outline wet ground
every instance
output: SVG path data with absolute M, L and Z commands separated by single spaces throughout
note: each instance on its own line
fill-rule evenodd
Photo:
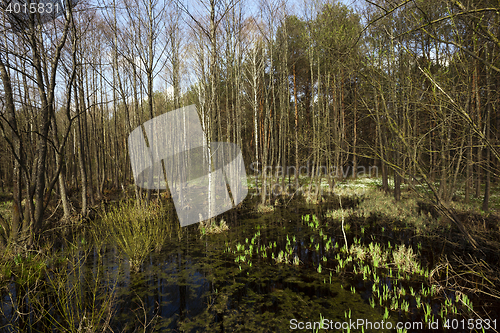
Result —
M 24 317 L 24 325 L 19 325 L 20 316 L 15 311 L 24 312 L 23 307 L 15 308 L 23 291 L 18 283 L 12 282 L 3 294 L 2 307 L 5 318 L 0 320 L 4 332 L 30 330 L 61 331 L 50 322 L 60 322 L 62 317 L 91 310 L 104 307 L 109 300 L 111 313 L 101 313 L 101 323 L 107 319 L 114 332 L 153 331 L 178 332 L 275 332 L 304 331 L 320 319 L 332 329 L 357 332 L 396 332 L 397 322 L 407 322 L 408 332 L 446 331 L 443 326 L 448 319 L 449 331 L 469 333 L 468 320 L 482 318 L 497 311 L 486 311 L 472 294 L 465 298 L 453 288 L 440 289 L 430 283 L 429 275 L 443 253 L 443 243 L 416 233 L 403 224 L 384 222 L 380 216 L 367 219 L 345 218 L 346 237 L 350 250 L 346 250 L 340 219 L 326 217 L 328 211 L 339 207 L 338 199 L 334 197 L 319 205 L 307 205 L 299 201 L 275 207 L 273 212 L 262 214 L 255 211 L 256 200 L 247 199 L 242 207 L 217 218 L 226 220 L 229 230 L 218 234 L 203 234 L 196 225 L 183 228 L 172 228 L 161 251 L 151 253 L 137 273 L 131 271 L 127 257 L 110 243 L 98 248 L 94 247 L 88 230 L 77 235 L 71 244 L 64 245 L 59 255 L 67 276 L 58 293 L 55 287 L 47 288 L 47 315 L 55 320 L 41 320 L 35 315 Z M 398 267 L 393 261 L 394 252 L 412 248 L 419 268 Z M 78 294 L 77 300 L 64 305 L 59 298 L 64 294 Z M 355 208 L 359 200 L 344 197 L 343 208 Z M 381 256 L 387 252 L 387 258 L 379 263 L 372 253 L 380 249 Z M 165 222 L 178 225 L 173 209 Z M 489 318 L 488 325 L 492 327 L 500 322 L 497 315 Z M 488 323 L 474 321 L 474 330 L 480 331 Z M 22 302 L 27 312 L 30 304 L 28 293 Z M 498 308 L 498 303 L 492 301 L 490 309 Z M 10 328 L 9 321 L 21 329 Z M 43 278 L 57 280 L 49 274 Z

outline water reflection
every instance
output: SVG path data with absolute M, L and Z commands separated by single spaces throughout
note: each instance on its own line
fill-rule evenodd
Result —
M 172 228 L 161 251 L 151 253 L 138 272 L 132 272 L 128 259 L 112 244 L 105 244 L 101 247 L 65 245 L 60 256 L 65 259 L 58 272 L 67 271 L 63 288 L 49 284 L 45 291 L 37 294 L 45 298 L 37 304 L 45 304 L 48 310 L 42 313 L 53 320 L 39 321 L 40 307 L 20 298 L 17 283 L 11 283 L 2 296 L 3 326 L 12 323 L 12 332 L 39 331 L 59 332 L 61 328 L 54 324 L 72 318 L 78 327 L 93 309 L 100 309 L 111 301 L 110 313 L 103 312 L 97 320 L 101 325 L 108 320 L 113 332 L 154 331 L 213 332 L 236 331 L 263 332 L 286 332 L 290 330 L 290 320 L 294 318 L 301 321 L 318 321 L 321 316 L 336 321 L 345 321 L 348 317 L 381 321 L 383 313 L 371 307 L 362 293 L 353 293 L 335 276 L 321 275 L 316 270 L 323 256 L 332 257 L 324 249 L 324 240 L 320 240 L 318 252 L 310 248 L 308 241 L 312 234 L 302 223 L 301 215 L 314 212 L 320 216 L 335 203 L 321 206 L 301 206 L 277 207 L 273 214 L 258 214 L 248 208 L 229 212 L 223 216 L 230 227 L 229 231 L 216 235 L 202 236 L 196 225 L 183 228 Z M 227 248 L 252 237 L 257 229 L 261 232 L 257 246 L 269 243 L 276 243 L 275 253 L 285 248 L 288 235 L 296 235 L 297 241 L 293 247 L 293 254 L 300 258 L 300 265 L 278 264 L 270 258 L 254 256 L 251 267 L 238 265 Z M 22 323 L 12 304 L 25 306 L 23 313 L 32 313 L 28 317 L 28 325 Z M 64 295 L 77 298 L 65 306 L 61 300 Z M 166 223 L 178 223 L 171 215 Z M 332 233 L 328 238 L 335 244 L 336 236 Z M 56 281 L 49 273 L 44 280 Z

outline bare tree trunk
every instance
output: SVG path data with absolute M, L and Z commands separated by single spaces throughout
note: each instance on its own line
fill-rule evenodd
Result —
M 381 169 L 382 179 L 382 189 L 386 192 L 389 190 L 388 185 L 388 176 L 387 172 L 385 152 L 384 145 L 385 141 L 383 140 L 384 136 L 382 132 L 382 128 L 381 123 L 379 107 L 378 97 L 376 89 L 374 87 L 375 92 L 374 90 L 375 105 L 377 130 L 378 134 L 379 150 L 379 155 Z
M 4 98 L 4 104 L 6 115 L 6 119 L 9 125 L 10 131 L 10 138 L 14 156 L 13 171 L 13 177 L 12 181 L 13 187 L 12 224 L 10 231 L 10 239 L 0 240 L 0 249 L 6 246 L 8 242 L 17 242 L 18 238 L 18 234 L 23 220 L 22 214 L 21 203 L 22 199 L 21 194 L 21 167 L 24 161 L 23 156 L 22 142 L 18 132 L 17 121 L 15 114 L 15 110 L 11 80 L 8 72 L 3 62 L 0 56 L 0 74 L 3 82 Z M 5 230 L 8 230 L 8 226 L 3 226 Z
M 477 122 L 478 128 L 482 129 L 481 108 L 480 90 L 479 73 L 478 63 L 476 60 L 476 65 L 474 69 L 475 84 L 474 84 L 476 104 L 475 103 L 476 108 L 476 112 Z M 480 197 L 481 193 L 481 179 L 482 181 L 481 173 L 483 167 L 482 164 L 482 152 L 483 154 L 482 148 L 483 142 L 478 139 L 477 152 L 476 156 L 477 160 L 477 164 L 476 171 L 477 169 L 476 178 L 476 186 L 475 184 L 476 194 L 475 192 L 476 197 Z
M 62 168 L 61 172 L 59 173 L 58 180 L 60 195 L 63 208 L 63 218 L 65 219 L 69 218 L 70 214 L 71 214 L 68 200 L 67 195 L 66 183 L 65 178 L 65 169 L 62 165 L 61 156 L 61 152 L 56 150 L 55 155 L 56 169 Z M 58 135 L 57 126 L 57 122 L 55 118 L 55 114 L 51 117 L 52 127 L 53 129 L 52 134 L 52 138 L 54 142 L 56 147 L 59 148 L 60 146 Z
M 257 55 L 258 49 L 256 44 L 252 51 L 252 81 L 253 97 L 254 131 L 255 160 L 255 164 L 258 169 L 259 163 L 259 146 L 258 125 L 259 120 L 258 115 L 258 86 L 259 82 L 258 78 L 259 70 L 257 62 Z M 258 171 L 255 174 L 255 184 L 258 189 Z M 263 187 L 262 189 L 264 192 L 265 190 Z
M 473 172 L 473 129 L 471 124 L 467 124 L 468 130 L 468 136 L 467 159 L 466 179 L 465 198 L 465 202 L 469 202 L 471 194 L 474 173 Z M 471 89 L 469 91 L 469 101 L 470 99 L 469 108 L 469 115 L 471 119 L 474 119 L 474 114 L 476 102 L 475 88 L 476 82 L 475 69 L 473 69 Z
M 484 196 L 482 206 L 482 210 L 486 212 L 489 210 L 490 189 L 491 183 L 491 151 L 489 145 L 487 145 L 486 148 L 485 174 L 485 183 Z M 486 139 L 489 143 L 490 139 L 491 113 L 492 104 L 491 99 L 491 78 L 490 69 L 486 67 L 486 92 L 487 96 L 486 105 L 486 112 L 487 112 L 485 121 L 486 125 L 485 127 L 486 135 Z M 488 49 L 488 45 L 486 43 L 486 54 L 489 55 Z
M 95 201 L 93 187 L 93 176 L 92 165 L 93 165 L 91 156 L 92 152 L 90 144 L 89 135 L 89 128 L 87 118 L 87 106 L 90 108 L 89 92 L 88 83 L 89 83 L 88 72 L 86 71 L 84 76 L 82 72 L 82 79 L 84 79 L 86 83 L 87 99 L 87 104 L 83 104 L 85 112 L 82 113 L 83 119 L 83 128 L 82 126 L 85 146 L 86 144 L 85 151 L 87 156 L 88 174 L 88 193 L 91 205 L 95 207 Z M 82 96 L 85 96 L 84 92 Z M 83 90 L 83 83 L 82 88 Z
M 84 103 L 83 90 L 81 87 L 81 76 L 79 76 L 79 80 L 76 84 L 77 86 L 75 90 L 75 103 L 76 109 L 79 114 L 77 117 L 78 153 L 78 157 L 81 179 L 82 188 L 81 189 L 81 196 L 82 200 L 81 207 L 81 212 L 82 216 L 86 216 L 88 208 L 87 198 L 88 192 L 87 172 L 85 165 L 85 148 L 83 132 L 83 123 L 81 119 L 84 112 L 86 112 Z
M 295 168 L 296 166 L 295 174 L 296 190 L 298 190 L 299 186 L 299 167 L 300 169 L 299 161 L 298 140 L 298 101 L 297 89 L 296 78 L 296 72 L 295 63 L 292 68 L 294 90 L 294 97 L 295 119 L 295 125 L 294 129 L 295 133 Z
M 468 124 L 467 127 L 467 134 L 468 140 L 467 151 L 466 172 L 465 194 L 465 202 L 470 202 L 470 194 L 472 179 L 472 148 L 473 150 L 472 143 L 472 130 Z
M 31 32 L 30 41 L 33 53 L 33 62 L 35 71 L 38 90 L 41 101 L 41 106 L 39 136 L 37 143 L 37 157 L 35 169 L 34 200 L 35 200 L 34 223 L 30 225 L 29 231 L 30 235 L 29 243 L 31 244 L 33 240 L 32 236 L 35 230 L 40 230 L 42 226 L 44 207 L 44 197 L 46 185 L 46 166 L 48 133 L 50 128 L 50 119 L 52 114 L 53 100 L 49 95 L 53 94 L 53 90 L 47 93 L 44 82 L 47 82 L 43 74 L 39 45 L 36 39 L 34 32 Z M 47 72 L 46 67 L 44 72 Z
M 356 180 L 357 162 L 356 150 L 357 142 L 357 86 L 355 82 L 354 93 L 354 98 L 353 119 L 354 117 L 353 124 L 353 150 L 352 154 L 353 154 L 352 178 Z

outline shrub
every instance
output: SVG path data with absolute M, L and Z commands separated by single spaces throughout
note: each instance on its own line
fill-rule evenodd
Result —
M 146 257 L 153 249 L 159 251 L 163 245 L 167 228 L 166 222 L 162 217 L 161 211 L 159 206 L 153 204 L 147 205 L 143 204 L 135 205 L 133 201 L 123 203 L 109 212 L 104 214 L 102 218 L 102 225 L 106 230 L 112 241 L 118 245 L 119 249 L 125 253 L 129 258 L 132 271 L 138 271 L 143 262 Z

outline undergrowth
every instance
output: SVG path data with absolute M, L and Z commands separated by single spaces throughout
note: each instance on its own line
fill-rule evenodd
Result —
M 159 252 L 164 244 L 165 236 L 170 226 L 164 218 L 160 205 L 150 204 L 135 204 L 134 201 L 127 201 L 107 212 L 102 215 L 101 223 L 101 227 L 105 232 L 109 240 L 128 256 L 132 271 L 138 271 L 146 257 L 154 250 Z

